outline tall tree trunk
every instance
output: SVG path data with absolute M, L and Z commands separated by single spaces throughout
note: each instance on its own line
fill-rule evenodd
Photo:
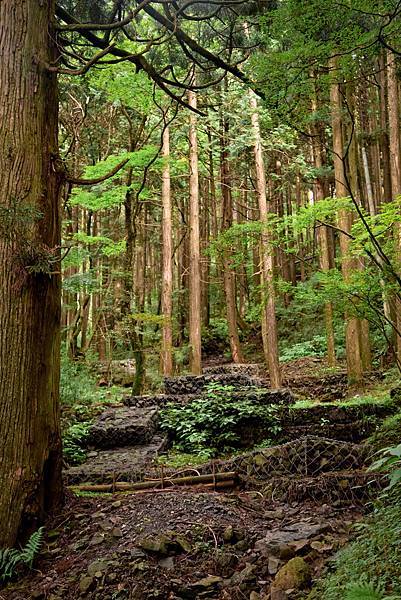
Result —
M 392 194 L 393 199 L 401 195 L 401 145 L 400 122 L 400 97 L 398 85 L 397 70 L 397 65 L 395 57 L 390 51 L 388 54 L 388 104 L 389 126 L 390 166 Z M 394 233 L 397 262 L 401 265 L 401 229 L 400 224 L 395 224 Z M 395 314 L 397 331 L 401 332 L 401 303 L 397 297 L 395 299 Z M 395 349 L 398 361 L 401 362 L 401 336 L 396 333 L 396 338 Z
M 190 356 L 190 365 L 191 373 L 195 374 L 201 374 L 202 370 L 201 359 L 201 276 L 200 253 L 200 231 L 199 208 L 199 180 L 198 157 L 197 128 L 197 119 L 195 113 L 191 113 L 190 118 L 189 140 L 190 152 L 189 206 L 189 334 Z M 197 106 L 197 101 L 196 94 L 192 91 L 188 91 L 188 104 L 195 109 Z
M 259 117 L 256 96 L 250 90 L 250 105 L 252 113 L 252 121 L 254 136 L 254 148 L 256 171 L 256 185 L 260 220 L 265 226 L 261 236 L 261 247 L 262 281 L 265 292 L 262 297 L 263 306 L 262 325 L 262 332 L 265 328 L 264 343 L 264 352 L 269 371 L 271 387 L 276 388 L 281 387 L 281 375 L 279 361 L 278 339 L 277 332 L 276 310 L 275 306 L 276 302 L 274 284 L 274 272 L 273 251 L 267 227 L 268 212 L 266 190 L 266 180 L 263 150 L 261 140 Z
M 336 198 L 349 197 L 349 191 L 346 184 L 344 166 L 344 154 L 342 124 L 342 107 L 340 87 L 337 82 L 332 82 L 330 89 L 330 97 L 332 116 L 333 146 L 333 157 L 336 185 Z M 363 372 L 361 342 L 361 321 L 347 312 L 345 316 L 346 326 L 345 335 L 348 378 L 351 383 L 359 383 L 363 378 Z M 355 260 L 349 257 L 350 249 L 350 243 L 349 238 L 346 234 L 350 233 L 352 224 L 352 215 L 348 209 L 339 209 L 338 218 L 339 227 L 345 234 L 340 234 L 340 243 L 342 259 L 342 271 L 345 282 L 349 282 L 355 267 Z M 336 62 L 333 60 L 332 67 L 336 68 Z
M 229 249 L 224 249 L 223 254 L 223 277 L 226 305 L 226 312 L 231 353 L 233 362 L 240 363 L 244 361 L 239 338 L 237 322 L 236 289 L 235 272 L 232 266 Z M 221 123 L 220 141 L 221 149 L 220 161 L 221 173 L 222 211 L 222 231 L 226 231 L 232 226 L 233 220 L 233 207 L 231 187 L 232 186 L 227 146 L 228 128 L 228 121 L 222 116 Z
M 385 52 L 381 52 L 379 59 L 379 74 L 378 74 L 380 86 L 380 138 L 379 140 L 382 157 L 383 173 L 383 201 L 388 202 L 392 199 L 391 178 L 391 167 L 388 130 L 387 94 L 387 81 L 386 58 Z
M 53 260 L 59 256 L 60 232 L 60 219 L 58 202 L 60 181 L 54 161 L 58 154 L 57 128 L 58 114 L 57 84 L 55 75 L 47 72 L 44 66 L 55 61 L 53 22 L 54 1 L 40 2 L 36 0 L 16 0 L 0 3 L 0 55 L 2 62 L 0 73 L 0 248 L 0 546 L 13 546 L 19 533 L 27 527 L 37 527 L 45 513 L 62 503 L 61 449 L 59 421 L 60 283 L 60 264 Z M 41 265 L 40 271 L 31 269 Z
M 167 376 L 171 376 L 173 372 L 173 341 L 172 322 L 173 304 L 172 300 L 173 286 L 173 266 L 172 262 L 173 250 L 172 225 L 172 209 L 171 192 L 170 169 L 169 161 L 170 155 L 170 139 L 169 128 L 166 127 L 163 134 L 163 145 L 162 152 L 165 162 L 163 169 L 162 180 L 162 206 L 163 210 L 162 221 L 162 233 L 163 247 L 162 252 L 163 258 L 162 279 L 162 309 L 163 321 L 161 362 L 163 375 Z
M 332 302 L 326 302 L 324 307 L 327 350 L 327 361 L 329 366 L 333 368 L 336 364 L 335 339 L 333 316 L 333 306 Z M 318 233 L 318 239 L 320 250 L 320 267 L 323 272 L 327 272 L 331 269 L 330 252 L 330 247 L 329 228 L 325 226 L 320 226 Z M 320 132 L 320 136 L 316 136 L 316 141 L 313 147 L 313 153 L 314 163 L 318 173 L 323 171 L 323 166 L 325 166 L 321 136 L 322 132 L 315 128 L 315 135 Z M 328 195 L 327 184 L 321 175 L 317 177 L 315 193 L 317 202 L 324 200 Z M 314 100 L 312 108 L 315 113 L 317 110 L 317 105 Z

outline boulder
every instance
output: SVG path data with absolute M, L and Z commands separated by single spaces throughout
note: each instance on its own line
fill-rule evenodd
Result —
M 279 570 L 274 580 L 274 587 L 284 591 L 293 589 L 298 590 L 304 589 L 309 586 L 311 579 L 311 568 L 302 557 L 294 557 Z

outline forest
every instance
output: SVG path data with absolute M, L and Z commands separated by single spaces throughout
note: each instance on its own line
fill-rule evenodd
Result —
M 401 600 L 401 0 L 0 0 L 0 600 L 194 600 Z

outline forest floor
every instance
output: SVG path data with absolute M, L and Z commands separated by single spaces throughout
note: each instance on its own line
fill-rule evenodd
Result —
M 341 503 L 330 495 L 313 502 L 305 497 L 278 501 L 261 493 L 260 489 L 246 489 L 239 487 L 223 492 L 193 487 L 187 489 L 151 490 L 138 493 L 92 494 L 76 496 L 69 491 L 63 512 L 47 524 L 45 544 L 33 570 L 23 578 L 0 591 L 0 600 L 76 600 L 81 597 L 96 600 L 180 600 L 202 598 L 242 600 L 281 600 L 305 598 L 310 588 L 336 553 L 354 534 L 354 524 L 362 518 L 367 508 L 362 502 Z M 326 370 L 317 360 L 304 359 L 287 366 L 285 372 L 286 383 L 304 397 L 312 398 L 306 404 L 335 396 L 342 399 L 345 395 L 343 372 Z M 381 397 L 387 393 L 390 386 L 368 383 L 364 394 Z M 335 485 L 344 485 L 341 474 Z M 316 422 L 317 434 L 323 423 Z

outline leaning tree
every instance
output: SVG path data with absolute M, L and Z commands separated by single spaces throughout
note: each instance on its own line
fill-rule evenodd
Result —
M 45 514 L 61 505 L 63 496 L 61 470 L 62 463 L 59 416 L 60 278 L 62 249 L 60 239 L 60 191 L 70 178 L 58 153 L 58 73 L 79 77 L 90 69 L 121 61 L 129 61 L 137 71 L 144 71 L 174 102 L 186 105 L 185 94 L 188 88 L 201 89 L 228 72 L 249 84 L 239 65 L 245 50 L 241 26 L 235 20 L 245 6 L 248 13 L 270 3 L 244 0 L 161 0 L 153 2 L 149 0 L 59 0 L 15 0 L 0 3 L 0 201 L 0 546 L 14 544 L 19 535 L 42 520 Z M 192 75 L 194 64 L 201 75 L 194 85 Z M 213 39 L 213 48 L 220 48 L 213 53 L 207 49 L 207 39 Z M 89 184 L 94 182 L 74 179 L 74 183 Z

